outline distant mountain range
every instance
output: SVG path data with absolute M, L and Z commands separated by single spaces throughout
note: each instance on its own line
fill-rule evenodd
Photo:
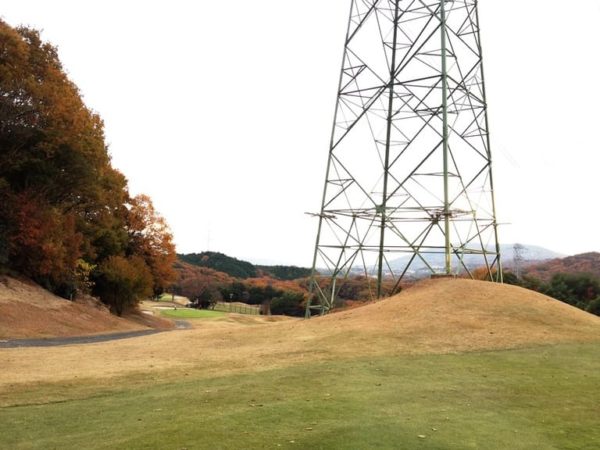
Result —
M 589 253 L 568 257 L 543 247 L 526 244 L 522 244 L 519 251 L 523 273 L 547 281 L 553 273 L 561 272 L 570 273 L 579 273 L 584 272 L 600 276 L 600 253 Z M 308 277 L 311 269 L 293 266 L 275 265 L 257 265 L 216 252 L 203 252 L 196 254 L 178 254 L 179 259 L 195 266 L 206 267 L 225 273 L 233 277 L 242 279 L 266 276 L 281 280 L 290 280 Z M 514 270 L 515 244 L 503 244 L 501 248 L 503 267 L 509 271 Z M 407 272 L 408 277 L 419 278 L 429 275 L 430 271 L 420 258 L 415 258 Z M 424 254 L 423 257 L 431 267 L 442 270 L 445 262 L 443 254 Z M 410 254 L 388 262 L 396 275 L 404 270 L 410 261 Z M 463 259 L 470 271 L 485 264 L 482 255 L 466 255 Z M 364 268 L 356 267 L 351 271 L 358 276 L 364 274 Z M 459 267 L 458 257 L 453 256 L 453 268 Z M 319 269 L 320 274 L 328 274 L 327 269 Z M 372 267 L 371 272 L 376 272 Z
M 556 252 L 539 246 L 531 245 L 521 245 L 520 253 L 524 263 L 527 264 L 556 258 L 560 258 L 564 256 Z M 515 249 L 515 244 L 504 244 L 500 246 L 500 251 L 503 264 L 508 267 L 513 265 Z M 443 268 L 445 264 L 445 258 L 444 254 L 424 254 L 423 258 L 432 268 Z M 480 255 L 465 255 L 463 258 L 464 264 L 470 269 L 476 268 L 485 265 L 484 257 Z M 389 262 L 391 268 L 396 272 L 404 270 L 411 260 L 411 256 L 407 255 L 393 260 Z M 415 258 L 409 270 L 409 273 L 417 273 L 423 271 L 428 270 L 426 265 L 421 258 Z M 457 257 L 453 255 L 452 264 L 455 268 L 459 265 L 459 261 Z
M 445 265 L 445 255 L 441 253 L 434 254 L 423 254 L 423 259 L 416 257 L 405 274 L 415 279 L 430 275 L 431 271 L 423 260 L 424 259 L 432 268 L 437 269 L 441 272 Z M 565 257 L 564 255 L 540 246 L 517 244 L 521 246 L 520 252 L 522 259 L 521 264 L 525 266 L 553 259 Z M 511 269 L 514 265 L 515 244 L 502 244 L 500 249 L 503 267 Z M 404 271 L 406 267 L 411 261 L 412 255 L 407 255 L 388 261 L 389 266 L 396 275 Z M 465 255 L 462 260 L 469 270 L 484 266 L 485 262 L 482 255 Z M 364 275 L 364 268 L 361 266 L 356 266 L 350 271 L 354 274 L 359 275 Z M 453 268 L 461 267 L 458 257 L 452 255 L 452 264 Z M 327 274 L 328 270 L 322 268 L 318 270 L 322 274 Z M 375 267 L 371 267 L 369 271 L 372 275 L 376 272 Z M 385 267 L 384 271 L 388 276 L 390 273 L 389 268 Z
M 503 262 L 508 263 L 514 260 L 515 252 L 515 245 L 521 245 L 522 249 L 520 252 L 524 261 L 542 261 L 552 259 L 565 257 L 566 255 L 558 253 L 540 246 L 520 244 L 508 244 L 504 245 L 501 245 L 501 253 Z

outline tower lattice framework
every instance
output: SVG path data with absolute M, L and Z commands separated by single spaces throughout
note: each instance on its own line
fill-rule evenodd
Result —
M 433 274 L 471 273 L 475 262 L 486 270 L 491 279 L 501 281 L 502 275 L 493 188 L 492 165 L 477 0 L 352 0 L 339 86 L 313 264 L 312 294 L 306 313 L 326 313 L 331 309 L 348 275 L 364 275 L 372 298 L 383 296 L 385 284 L 398 289 L 401 281 L 417 267 Z

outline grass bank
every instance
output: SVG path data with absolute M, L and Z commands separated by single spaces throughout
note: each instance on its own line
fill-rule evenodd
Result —
M 465 354 L 386 357 L 313 363 L 265 372 L 204 379 L 190 371 L 186 377 L 153 383 L 151 379 L 130 388 L 125 377 L 111 387 L 94 389 L 92 380 L 59 385 L 36 385 L 24 390 L 3 393 L 4 404 L 15 405 L 0 409 L 0 448 L 32 448 L 132 448 L 212 449 L 271 448 L 343 449 L 425 448 L 430 449 L 595 449 L 600 447 L 600 388 L 600 347 L 596 344 L 543 347 L 534 349 Z M 27 405 L 34 397 L 46 398 L 51 390 L 56 401 L 35 405 Z M 63 392 L 63 398 L 56 398 L 56 392 Z

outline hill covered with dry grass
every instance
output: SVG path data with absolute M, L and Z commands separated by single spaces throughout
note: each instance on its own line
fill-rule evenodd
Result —
M 61 298 L 54 295 L 31 282 L 22 281 L 9 277 L 3 277 L 0 281 L 0 339 L 31 338 L 40 338 L 62 336 L 76 336 L 147 329 L 149 327 L 171 327 L 170 321 L 160 319 L 156 319 L 137 313 L 129 314 L 124 319 L 112 315 L 104 305 L 91 298 L 87 298 L 73 302 Z
M 455 352 L 518 347 L 600 339 L 600 318 L 538 293 L 515 286 L 461 279 L 424 280 L 397 296 L 354 309 L 317 319 L 307 326 L 319 333 L 319 328 L 337 330 L 370 339 L 379 340 L 393 351 L 418 352 Z
M 196 373 L 208 376 L 247 371 L 258 371 L 312 362 L 384 356 L 456 353 L 532 347 L 566 343 L 600 342 L 600 318 L 540 294 L 519 287 L 459 279 L 424 281 L 394 297 L 349 310 L 309 320 L 261 317 L 229 316 L 221 320 L 199 320 L 191 329 L 102 344 L 36 349 L 0 350 L 0 359 L 6 369 L 0 373 L 0 384 L 40 381 L 65 380 L 73 376 L 107 378 L 142 372 L 158 374 Z

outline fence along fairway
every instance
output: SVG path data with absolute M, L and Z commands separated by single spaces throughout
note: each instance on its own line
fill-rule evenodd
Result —
M 212 310 L 232 313 L 252 315 L 260 315 L 260 307 L 258 306 L 237 302 L 217 302 Z

